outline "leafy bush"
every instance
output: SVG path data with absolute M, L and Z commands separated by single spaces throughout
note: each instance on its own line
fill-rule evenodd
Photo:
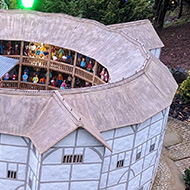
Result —
M 186 80 L 183 81 L 179 89 L 179 93 L 181 97 L 184 102 L 185 103 L 189 103 L 190 101 L 190 72 L 189 70 L 189 75 Z
M 190 168 L 185 170 L 183 175 L 183 179 L 187 188 L 185 189 L 190 189 Z

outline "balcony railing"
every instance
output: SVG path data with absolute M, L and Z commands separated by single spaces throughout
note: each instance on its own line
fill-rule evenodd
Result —
M 96 85 L 104 84 L 105 82 L 102 80 L 100 80 L 102 79 L 97 76 L 95 76 L 94 83 Z
M 77 67 L 75 69 L 75 76 L 77 76 L 77 77 L 87 81 L 87 82 L 92 83 L 93 77 L 93 73 L 90 72 L 81 68 Z
M 106 83 L 97 76 L 94 77 L 93 73 L 90 72 L 77 66 L 76 65 L 75 70 L 73 74 L 74 66 L 68 63 L 65 63 L 57 61 L 50 60 L 49 70 L 50 69 L 59 72 L 65 73 L 70 75 L 75 76 L 90 83 L 94 85 L 98 85 Z M 22 59 L 22 63 L 20 64 L 24 65 L 34 67 L 34 66 L 44 68 L 48 70 L 48 59 L 45 59 L 33 57 L 23 56 Z M 29 82 L 25 82 L 21 81 L 20 84 L 20 88 L 23 89 L 24 89 L 45 90 L 46 86 L 42 84 L 37 84 Z M 3 83 L 3 87 L 6 88 L 18 88 L 18 81 L 4 81 Z M 19 60 L 20 59 L 20 55 L 4 55 L 4 56 Z M 51 90 L 52 89 L 58 89 L 58 88 L 50 86 L 46 87 Z
M 51 59 L 50 64 L 50 69 L 58 71 L 62 72 L 60 71 L 63 71 L 64 73 L 71 74 L 72 76 L 73 69 L 73 65 L 71 65 L 69 64 L 56 61 L 52 61 Z
M 45 85 L 43 84 L 34 83 L 28 82 L 20 82 L 20 89 L 25 89 L 40 90 L 45 90 Z
M 35 66 L 42 67 L 46 68 L 48 64 L 48 60 L 47 59 L 35 58 L 24 56 L 23 55 L 23 59 L 22 64 L 24 65 L 31 66 Z
M 45 90 L 45 85 L 43 84 L 34 83 L 30 82 L 25 82 L 21 81 L 20 84 L 20 89 L 24 89 L 39 90 Z M 2 88 L 12 88 L 17 89 L 18 87 L 18 81 L 8 80 L 9 81 L 5 80 L 4 80 L 2 84 Z M 59 88 L 51 86 L 48 86 L 48 90 L 58 90 Z
M 4 80 L 2 84 L 2 87 L 5 88 L 12 88 L 17 89 L 18 87 L 18 81 L 14 81 L 6 80 L 8 81 Z

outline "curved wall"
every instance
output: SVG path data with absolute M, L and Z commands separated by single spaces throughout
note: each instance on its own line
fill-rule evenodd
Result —
M 143 123 L 136 125 L 123 127 L 123 128 L 111 130 L 106 132 L 102 132 L 102 135 L 113 151 L 111 152 L 85 130 L 83 129 L 79 129 L 73 132 L 40 156 L 38 152 L 29 139 L 6 135 L 1 135 L 1 142 L 0 146 L 1 150 L 1 159 L 0 163 L 1 167 L 1 172 L 0 181 L 3 188 L 6 189 L 13 187 L 26 186 L 30 190 L 29 185 L 32 190 L 59 190 L 63 189 L 74 190 L 78 189 L 87 190 L 136 190 L 143 187 L 143 190 L 150 190 L 153 180 L 155 176 L 160 157 L 167 120 L 169 108 L 167 108 Z M 81 163 L 63 163 L 63 157 L 66 155 L 84 155 Z M 12 167 L 14 171 L 15 165 L 19 180 L 12 180 L 7 178 L 7 168 Z M 118 163 L 116 162 L 123 160 L 123 166 L 117 167 Z

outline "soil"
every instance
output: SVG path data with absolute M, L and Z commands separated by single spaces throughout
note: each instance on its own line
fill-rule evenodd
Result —
M 179 67 L 180 67 L 186 70 L 186 71 L 190 70 L 190 22 L 186 22 L 185 24 L 175 26 L 171 26 L 166 28 L 163 28 L 159 33 L 159 35 L 163 42 L 165 46 L 162 50 L 161 56 L 160 58 L 163 63 L 169 68 L 173 68 L 174 70 Z M 176 95 L 171 106 L 170 113 L 169 115 L 174 118 L 176 118 L 181 121 L 190 122 L 190 103 L 188 104 L 184 104 L 181 99 L 179 95 Z
M 186 24 L 176 26 L 172 26 L 165 28 L 162 29 L 159 33 L 159 35 L 163 42 L 165 46 L 166 47 L 162 48 L 162 53 L 160 58 L 162 62 L 171 68 L 181 67 L 187 70 L 189 70 L 190 68 L 190 22 L 184 23 Z
M 190 123 L 190 103 L 186 104 L 183 103 L 179 95 L 179 94 L 175 96 L 171 106 L 170 108 L 170 112 L 169 115 L 174 118 L 179 119 L 177 120 L 184 121 Z

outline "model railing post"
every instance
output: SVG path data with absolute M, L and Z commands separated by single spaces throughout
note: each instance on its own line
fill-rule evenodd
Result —
M 21 41 L 21 45 L 20 54 L 19 63 L 19 67 L 18 80 L 18 88 L 20 88 L 20 82 L 22 79 L 21 78 L 22 72 L 22 68 L 23 54 L 24 45 L 24 41 Z
M 77 52 L 75 52 L 74 61 L 73 66 L 72 79 L 72 88 L 74 88 L 75 84 L 75 71 L 77 60 Z
M 96 60 L 95 63 L 93 75 L 92 85 L 96 84 L 95 83 L 95 77 L 97 74 L 98 64 Z
M 49 82 L 50 78 L 49 75 L 50 73 L 49 68 L 50 68 L 51 54 L 52 46 L 50 45 L 49 49 L 49 53 L 47 65 L 47 71 L 46 84 L 46 88 L 45 88 L 47 91 Z

